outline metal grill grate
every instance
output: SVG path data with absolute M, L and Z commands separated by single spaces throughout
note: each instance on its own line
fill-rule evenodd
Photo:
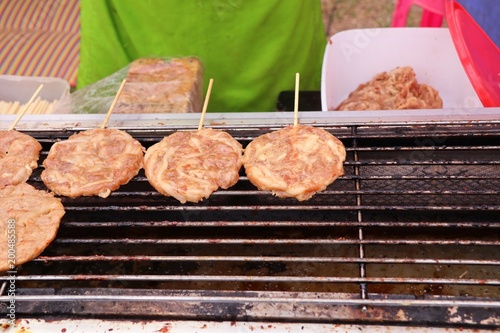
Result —
M 143 172 L 108 198 L 62 198 L 67 211 L 56 239 L 39 258 L 18 268 L 17 279 L 17 313 L 33 316 L 78 315 L 215 319 L 242 319 L 294 321 L 404 322 L 414 324 L 468 324 L 478 326 L 500 325 L 500 140 L 500 123 L 473 124 L 414 124 L 323 126 L 344 142 L 347 152 L 344 176 L 307 202 L 278 198 L 255 189 L 242 172 L 239 182 L 232 188 L 218 192 L 200 204 L 181 204 L 156 192 L 148 183 Z M 42 161 L 54 141 L 68 137 L 72 131 L 27 131 L 43 144 Z M 244 145 L 258 135 L 277 128 L 248 126 L 225 129 Z M 175 130 L 166 128 L 154 131 L 127 129 L 147 147 Z M 46 189 L 40 179 L 41 166 L 33 174 L 30 183 L 41 189 Z M 2 301 L 7 301 L 4 281 Z

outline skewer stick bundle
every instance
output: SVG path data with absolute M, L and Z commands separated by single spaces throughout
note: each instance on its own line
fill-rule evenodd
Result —
M 26 110 L 25 114 L 48 114 L 52 113 L 58 101 L 57 99 L 50 102 L 39 97 L 37 97 L 30 105 Z M 24 104 L 20 104 L 20 101 L 8 102 L 4 101 L 0 101 L 0 114 L 12 114 L 14 115 L 19 113 Z

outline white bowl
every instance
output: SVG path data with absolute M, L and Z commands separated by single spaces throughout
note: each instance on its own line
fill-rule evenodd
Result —
M 418 83 L 426 83 L 437 89 L 443 101 L 443 108 L 472 108 L 483 107 L 466 74 L 457 54 L 450 34 L 447 28 L 378 28 L 376 29 L 358 29 L 342 31 L 330 37 L 324 55 L 322 71 L 321 93 L 322 111 L 332 111 L 360 84 L 370 80 L 378 73 L 391 70 L 399 66 L 411 66 L 415 71 Z

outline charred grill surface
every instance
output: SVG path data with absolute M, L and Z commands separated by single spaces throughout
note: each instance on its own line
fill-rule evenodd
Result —
M 155 191 L 141 172 L 131 182 L 107 197 L 62 198 L 66 213 L 55 241 L 37 259 L 16 269 L 16 308 L 19 315 L 41 316 L 94 315 L 98 317 L 149 317 L 210 319 L 388 323 L 489 326 L 500 324 L 500 123 L 473 124 L 402 124 L 354 126 L 321 125 L 341 140 L 346 147 L 345 175 L 308 201 L 278 198 L 256 189 L 241 170 L 239 183 L 227 190 L 221 190 L 199 204 L 182 204 Z M 39 165 L 28 182 L 40 189 L 46 189 L 40 178 L 43 160 L 54 142 L 65 139 L 74 132 L 26 131 L 44 145 Z M 254 137 L 275 129 L 260 127 L 225 129 L 245 147 Z M 147 148 L 174 130 L 165 128 L 156 131 L 127 130 Z M 8 275 L 3 275 L 2 307 L 7 306 Z

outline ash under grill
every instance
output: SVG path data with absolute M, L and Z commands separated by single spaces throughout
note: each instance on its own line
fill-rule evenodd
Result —
M 257 191 L 242 172 L 239 182 L 233 188 L 219 191 L 200 204 L 181 204 L 156 192 L 148 183 L 143 172 L 108 198 L 63 198 L 66 213 L 56 239 L 37 259 L 18 268 L 16 278 L 18 316 L 54 316 L 141 317 L 215 319 L 385 323 L 490 326 L 500 326 L 500 139 L 500 123 L 457 124 L 442 124 L 322 126 L 344 142 L 347 152 L 344 176 L 306 202 L 273 197 L 270 193 Z M 277 128 L 250 126 L 226 130 L 245 146 L 255 137 Z M 43 144 L 42 161 L 54 141 L 67 138 L 72 132 L 27 131 Z M 174 131 L 166 128 L 152 131 L 132 130 L 127 131 L 148 147 Z M 39 189 L 46 189 L 40 179 L 41 166 L 34 173 L 29 182 Z M 5 291 L 7 276 L 3 276 L 2 308 L 9 301 Z

